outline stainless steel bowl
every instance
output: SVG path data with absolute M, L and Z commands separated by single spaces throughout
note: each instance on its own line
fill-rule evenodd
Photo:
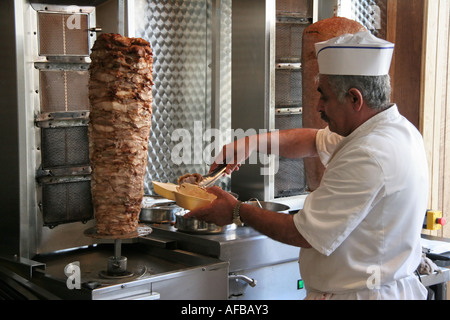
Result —
M 288 213 L 290 208 L 289 206 L 282 204 L 274 202 L 260 201 L 259 200 L 251 201 L 250 200 L 243 203 L 254 205 L 252 206 L 258 206 L 266 210 L 274 211 L 279 212 Z
M 211 234 L 224 233 L 228 231 L 236 229 L 237 226 L 234 224 L 228 225 L 221 227 L 213 223 L 210 223 L 193 218 L 184 218 L 185 211 L 180 211 L 175 214 L 176 219 L 175 226 L 178 231 L 182 232 L 200 234 Z
M 140 221 L 146 223 L 169 223 L 175 221 L 175 213 L 182 211 L 182 208 L 173 203 L 173 204 L 156 205 L 148 207 L 142 206 L 140 214 Z

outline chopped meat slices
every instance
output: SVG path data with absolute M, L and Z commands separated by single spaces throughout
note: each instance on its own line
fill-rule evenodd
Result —
M 177 182 L 181 185 L 183 183 L 195 184 L 199 184 L 203 179 L 203 176 L 197 173 L 192 174 L 188 173 L 178 178 Z
M 88 131 L 89 135 L 90 162 L 92 169 L 91 186 L 96 222 L 97 233 L 112 236 L 133 233 L 137 228 L 144 190 L 144 179 L 147 163 L 148 140 L 151 126 L 152 102 L 152 70 L 153 62 L 151 49 L 148 42 L 142 39 L 123 37 L 117 34 L 102 34 L 97 39 L 92 49 L 91 58 L 89 88 L 89 96 L 91 107 Z

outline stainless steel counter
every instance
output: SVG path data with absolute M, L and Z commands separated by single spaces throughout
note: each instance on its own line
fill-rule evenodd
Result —
M 162 246 L 174 247 L 184 250 L 215 258 L 229 263 L 229 299 L 250 300 L 275 300 L 279 299 L 288 300 L 301 300 L 307 295 L 304 288 L 297 286 L 301 277 L 298 264 L 299 248 L 284 244 L 273 240 L 261 234 L 250 227 L 238 227 L 220 234 L 200 234 L 181 232 L 171 225 L 161 225 L 152 227 L 153 233 L 138 240 L 141 241 L 160 241 Z
M 175 249 L 171 250 L 144 244 L 134 239 L 123 245 L 122 254 L 128 261 L 127 271 L 132 274 L 122 277 L 107 277 L 103 272 L 107 269 L 108 257 L 113 256 L 114 246 L 107 243 L 65 251 L 36 256 L 29 262 L 0 259 L 0 265 L 4 266 L 9 270 L 26 279 L 41 290 L 45 290 L 62 299 L 90 299 L 94 300 L 113 299 L 183 299 L 203 300 L 212 299 L 224 300 L 228 298 L 228 263 L 217 259 Z M 78 269 L 67 272 L 66 267 L 76 265 Z M 76 287 L 77 279 L 80 286 Z
M 121 255 L 128 259 L 127 270 L 134 274 L 124 278 L 106 278 L 101 273 L 107 269 L 108 260 L 114 253 L 114 243 L 108 240 L 96 245 L 38 255 L 28 262 L 12 257 L 4 259 L 0 257 L 0 265 L 5 267 L 42 291 L 50 292 L 56 297 L 63 299 L 175 299 L 201 300 L 212 299 L 218 300 L 235 299 L 302 299 L 305 295 L 304 290 L 297 290 L 297 282 L 300 277 L 298 266 L 299 249 L 275 241 L 257 232 L 249 227 L 239 227 L 222 234 L 211 234 L 205 235 L 184 233 L 169 225 L 153 225 L 153 232 L 149 235 L 123 241 Z M 79 264 L 79 274 L 67 274 L 64 269 L 71 264 Z M 69 276 L 79 276 L 80 288 L 70 288 Z
M 164 239 L 176 241 L 177 248 L 188 251 L 216 258 L 230 263 L 230 271 L 242 270 L 249 268 L 254 268 L 292 261 L 298 261 L 299 251 L 299 247 L 290 246 L 273 240 L 249 227 L 238 227 L 225 233 L 211 234 L 200 234 L 181 232 L 174 227 L 169 225 L 161 225 L 157 226 L 152 226 L 153 230 L 152 234 L 139 238 L 142 240 L 156 238 Z

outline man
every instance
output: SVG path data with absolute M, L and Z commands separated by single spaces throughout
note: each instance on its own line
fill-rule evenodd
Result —
M 326 167 L 320 186 L 306 197 L 303 209 L 293 215 L 272 212 L 241 203 L 215 186 L 207 190 L 218 197 L 210 206 L 189 212 L 186 217 L 192 216 L 222 225 L 243 220 L 245 224 L 278 241 L 300 247 L 300 269 L 308 294 L 306 299 L 426 299 L 426 290 L 414 274 L 421 258 L 420 234 L 427 203 L 427 165 L 422 138 L 414 126 L 398 113 L 397 106 L 389 103 L 390 88 L 388 72 L 393 49 L 393 45 L 364 32 L 353 35 L 346 35 L 316 44 L 320 74 L 318 88 L 320 95 L 317 110 L 328 124 L 326 129 L 293 129 L 279 132 L 278 149 L 280 155 L 288 157 L 306 157 L 319 156 Z M 234 147 L 235 163 L 228 166 L 228 173 L 239 168 L 240 164 L 253 152 L 257 152 L 257 145 L 248 145 L 249 138 L 243 138 L 223 148 L 230 150 Z M 274 143 L 268 134 L 257 136 L 260 142 L 267 143 L 269 152 Z M 226 159 L 224 150 L 217 160 Z

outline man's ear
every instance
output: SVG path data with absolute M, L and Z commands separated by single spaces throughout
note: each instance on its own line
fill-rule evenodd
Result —
M 363 98 L 362 94 L 359 90 L 355 88 L 351 88 L 350 90 L 349 88 L 348 95 L 349 99 L 352 104 L 355 111 L 360 111 L 362 107 L 363 103 Z

